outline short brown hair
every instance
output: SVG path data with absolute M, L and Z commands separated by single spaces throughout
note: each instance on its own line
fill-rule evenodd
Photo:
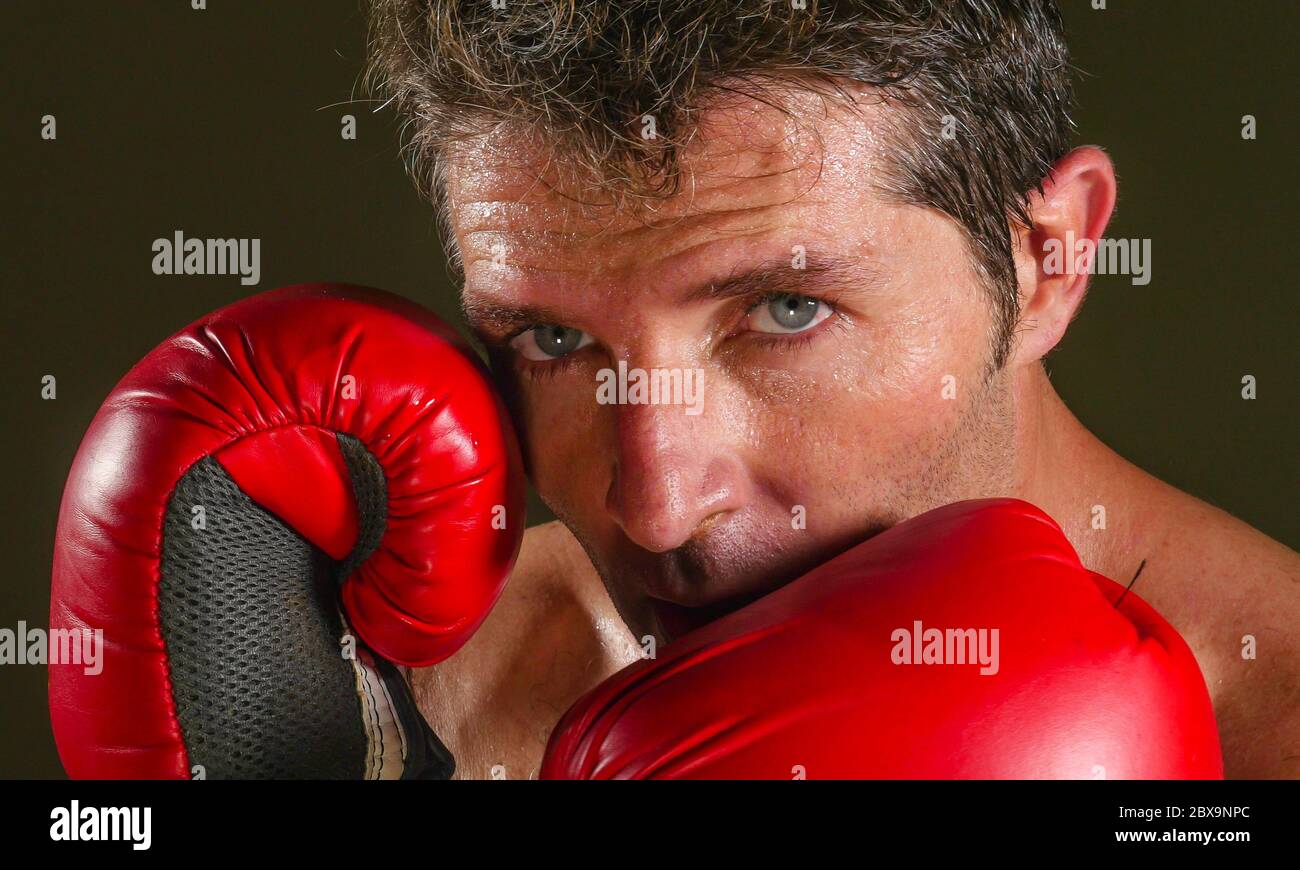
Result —
M 1067 49 L 1056 0 L 803 0 L 728 0 L 622 0 L 507 0 L 499 10 L 488 0 L 371 0 L 371 83 L 404 117 L 407 161 L 423 193 L 438 205 L 440 226 L 455 268 L 457 253 L 449 235 L 440 158 L 456 143 L 475 139 L 506 122 L 535 130 L 563 163 L 605 183 L 608 190 L 639 196 L 669 196 L 679 189 L 678 156 L 697 106 L 721 90 L 740 92 L 772 104 L 770 85 L 794 80 L 853 105 L 842 82 L 869 84 L 900 108 L 890 134 L 897 152 L 880 186 L 888 196 L 944 212 L 964 228 L 977 265 L 993 295 L 998 333 L 994 362 L 1004 361 L 1019 311 L 1009 220 L 1028 225 L 1027 201 L 1069 146 L 1072 91 Z M 657 120 L 656 138 L 647 142 L 634 124 L 647 113 Z

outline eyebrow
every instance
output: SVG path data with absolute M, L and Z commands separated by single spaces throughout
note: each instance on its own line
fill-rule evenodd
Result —
M 784 256 L 771 258 L 749 268 L 737 266 L 730 275 L 720 281 L 711 281 L 689 290 L 685 295 L 685 301 L 718 301 L 740 297 L 789 294 L 817 296 L 845 288 L 857 278 L 862 278 L 863 264 L 857 264 L 838 256 L 809 252 L 802 268 L 794 268 L 789 257 Z
M 506 336 L 526 327 L 542 324 L 563 324 L 566 316 L 558 310 L 545 306 L 518 306 L 504 305 L 484 299 L 472 298 L 462 293 L 461 309 L 468 326 L 485 343 L 500 343 Z
M 833 255 L 809 251 L 803 268 L 795 268 L 789 256 L 772 257 L 750 267 L 739 265 L 721 280 L 710 280 L 688 289 L 682 296 L 683 302 L 723 301 L 728 299 L 788 294 L 818 297 L 840 290 L 876 285 L 876 276 L 869 264 Z M 462 310 L 468 324 L 485 342 L 500 341 L 501 337 L 527 327 L 543 324 L 563 324 L 568 315 L 557 309 L 542 305 L 512 306 L 462 294 Z

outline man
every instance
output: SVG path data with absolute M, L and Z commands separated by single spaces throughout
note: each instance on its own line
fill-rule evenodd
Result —
M 1117 195 L 1114 168 L 1099 148 L 1069 149 L 1071 86 L 1059 15 L 1052 0 L 985 2 L 706 3 L 458 4 L 425 0 L 376 0 L 373 75 L 410 121 L 412 163 L 439 209 L 470 325 L 487 350 L 522 437 L 531 483 L 560 521 L 531 530 L 505 595 L 481 631 L 449 662 L 412 674 L 419 703 L 468 776 L 533 776 L 552 725 L 578 695 L 635 657 L 647 637 L 660 643 L 747 603 L 877 532 L 949 501 L 1009 494 L 1043 507 L 1063 528 L 1087 567 L 1134 587 L 1183 634 L 1198 659 L 1216 707 L 1229 777 L 1300 777 L 1300 591 L 1297 553 L 1124 461 L 1089 432 L 1056 395 L 1042 364 L 1084 302 L 1088 273 L 1058 256 L 1102 237 Z M 704 385 L 699 406 L 599 389 L 640 371 Z

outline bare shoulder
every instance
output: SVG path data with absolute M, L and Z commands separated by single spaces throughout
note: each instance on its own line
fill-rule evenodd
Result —
M 1151 505 L 1160 517 L 1144 540 L 1147 568 L 1134 588 L 1179 629 L 1197 656 L 1216 708 L 1225 758 L 1225 773 L 1230 777 L 1300 777 L 1300 554 L 1213 506 L 1163 484 L 1152 495 Z
M 567 708 L 581 694 L 632 660 L 632 641 L 579 544 L 562 524 L 553 522 L 526 530 L 520 555 L 502 596 L 478 632 L 454 656 L 438 665 L 413 671 L 411 675 L 416 701 L 431 726 L 457 758 L 457 778 L 530 778 L 535 776 L 550 731 Z

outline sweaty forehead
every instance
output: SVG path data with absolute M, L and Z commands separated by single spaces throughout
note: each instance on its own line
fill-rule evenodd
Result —
M 478 266 L 507 264 L 523 272 L 566 271 L 563 265 L 611 272 L 642 258 L 644 246 L 653 244 L 656 256 L 665 257 L 705 240 L 801 223 L 826 224 L 838 213 L 860 213 L 878 170 L 885 108 L 870 99 L 859 99 L 855 109 L 807 90 L 793 88 L 780 94 L 779 107 L 738 94 L 715 100 L 698 113 L 679 153 L 681 183 L 676 194 L 665 198 L 626 198 L 617 204 L 609 194 L 611 180 L 580 176 L 549 148 L 528 134 L 502 126 L 490 136 L 464 146 L 444 166 L 450 221 L 468 282 Z

